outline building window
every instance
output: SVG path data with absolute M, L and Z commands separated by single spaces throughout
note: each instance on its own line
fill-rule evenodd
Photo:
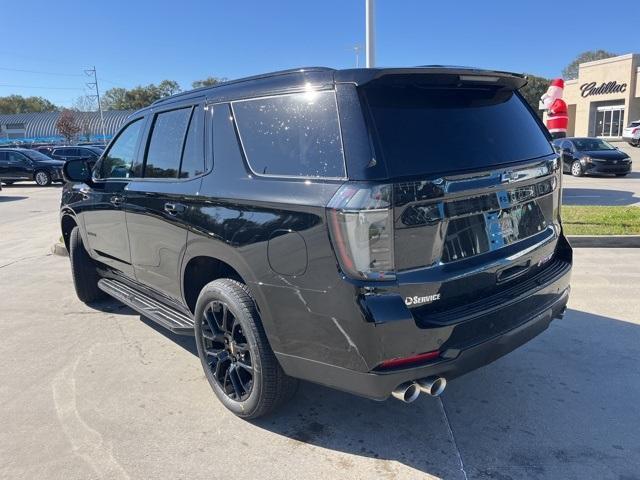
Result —
M 6 130 L 21 130 L 25 129 L 25 124 L 23 123 L 13 123 L 9 124 L 6 124 L 5 126 Z

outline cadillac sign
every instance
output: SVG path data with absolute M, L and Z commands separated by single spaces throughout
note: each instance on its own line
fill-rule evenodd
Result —
M 598 87 L 596 82 L 585 83 L 580 86 L 581 94 L 582 97 L 586 97 L 594 95 L 598 95 L 618 93 L 624 93 L 627 88 L 627 83 L 619 84 L 615 81 L 601 83 Z

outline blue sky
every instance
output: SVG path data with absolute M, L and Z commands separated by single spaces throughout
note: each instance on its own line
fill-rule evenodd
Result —
M 22 0 L 2 2 L 0 9 L 0 94 L 42 95 L 61 105 L 72 105 L 74 99 L 83 94 L 84 83 L 83 68 L 96 65 L 102 90 L 117 86 L 129 87 L 172 79 L 189 89 L 191 81 L 211 75 L 231 78 L 292 67 L 319 65 L 342 68 L 355 66 L 354 44 L 364 45 L 364 0 L 203 1 L 187 0 L 176 2 L 139 0 L 83 2 Z M 621 53 L 640 52 L 640 41 L 637 12 L 627 11 L 625 5 L 597 0 L 553 2 L 452 1 L 406 0 L 377 0 L 377 62 L 380 67 L 431 64 L 469 65 L 554 76 L 581 51 L 600 48 Z M 58 75 L 14 71 L 26 70 L 64 74 Z

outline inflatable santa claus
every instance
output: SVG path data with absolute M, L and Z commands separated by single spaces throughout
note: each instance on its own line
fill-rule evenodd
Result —
M 554 79 L 551 83 L 546 93 L 541 98 L 542 107 L 546 110 L 546 125 L 553 139 L 566 137 L 568 122 L 568 114 L 566 102 L 562 98 L 564 86 L 564 79 Z

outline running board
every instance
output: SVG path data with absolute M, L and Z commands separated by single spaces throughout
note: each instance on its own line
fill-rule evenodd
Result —
M 98 281 L 98 286 L 101 290 L 135 310 L 142 315 L 152 320 L 162 326 L 177 334 L 186 335 L 194 335 L 194 322 L 191 317 L 179 311 L 167 306 L 143 293 L 140 292 L 117 280 L 111 279 L 103 278 Z

